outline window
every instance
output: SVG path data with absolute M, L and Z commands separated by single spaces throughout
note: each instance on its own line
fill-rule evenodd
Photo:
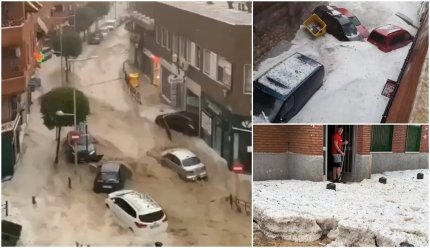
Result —
M 171 32 L 166 30 L 165 34 L 166 46 L 166 47 L 169 52 L 172 48 L 171 33 Z
M 135 218 L 136 218 L 136 211 L 124 200 L 120 198 L 113 198 L 114 203 L 119 207 L 125 212 L 131 216 Z
M 224 86 L 225 86 L 230 89 L 231 87 L 231 63 L 221 56 L 218 55 L 217 58 L 217 81 L 222 82 Z
M 184 160 L 183 161 L 184 168 L 185 167 L 196 165 L 201 163 L 199 159 L 200 158 L 195 157 L 192 157 L 188 158 Z
M 239 133 L 234 133 L 233 138 L 233 159 L 234 161 L 239 160 Z
M 185 60 L 189 63 L 191 63 L 191 46 L 192 42 L 188 40 L 186 42 L 186 53 Z
M 178 54 L 178 36 L 175 34 L 173 34 L 172 41 L 172 48 L 173 54 Z
M 173 155 L 172 158 L 172 162 L 180 166 L 181 165 L 181 161 L 180 161 L 178 157 L 177 159 L 177 157 Z
M 156 34 L 156 43 L 159 44 L 160 44 L 160 34 L 161 36 L 160 32 L 160 28 L 158 25 L 155 30 Z
M 165 47 L 165 30 L 166 29 L 162 28 L 160 30 L 160 42 L 162 47 Z
M 412 125 L 407 127 L 406 147 L 406 152 L 419 152 L 420 148 L 421 132 L 421 126 L 417 125 Z
M 376 125 L 372 127 L 372 135 L 371 148 L 372 152 L 392 152 L 392 148 L 393 126 L 385 125 Z
M 185 58 L 186 50 L 186 41 L 183 37 L 179 37 L 179 57 L 181 58 Z
M 202 51 L 204 51 L 203 56 L 203 61 L 204 73 L 209 75 L 210 73 L 210 69 L 211 65 L 210 60 L 211 62 L 210 58 L 211 52 L 209 50 L 205 49 Z
M 144 222 L 145 223 L 150 223 L 161 220 L 164 216 L 165 215 L 163 211 L 161 210 L 159 210 L 159 211 L 142 215 L 139 216 L 140 221 Z
M 63 12 L 63 5 L 61 4 L 57 5 L 55 5 L 54 8 L 55 8 L 55 12 Z
M 252 74 L 251 65 L 247 64 L 245 64 L 244 67 L 244 92 L 247 93 L 252 93 Z

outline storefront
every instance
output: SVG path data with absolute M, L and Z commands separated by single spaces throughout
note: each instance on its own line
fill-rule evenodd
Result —
M 243 168 L 243 172 L 248 174 L 252 173 L 252 122 L 251 117 L 247 116 L 232 115 L 232 129 L 231 127 L 233 140 L 232 144 L 233 154 L 232 158 L 233 164 L 239 165 Z
M 162 97 L 167 103 L 173 107 L 178 110 L 183 110 L 185 107 L 185 90 L 186 92 L 185 85 L 185 72 L 181 70 L 178 70 L 176 66 L 170 63 L 163 59 L 160 59 L 161 77 L 161 93 Z

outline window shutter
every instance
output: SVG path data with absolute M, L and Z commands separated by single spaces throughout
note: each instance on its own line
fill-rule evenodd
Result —
M 421 131 L 421 126 L 417 126 L 413 125 L 415 126 L 408 126 L 407 129 L 406 147 L 406 151 L 409 152 L 419 152 L 420 147 Z
M 372 135 L 371 150 L 374 152 L 388 152 L 392 151 L 392 142 L 393 130 L 393 126 L 383 125 L 375 125 L 373 126 L 372 127 Z

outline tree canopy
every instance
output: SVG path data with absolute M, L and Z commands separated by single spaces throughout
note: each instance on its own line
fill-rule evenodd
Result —
M 70 87 L 58 87 L 48 92 L 41 97 L 41 106 L 40 110 L 45 126 L 50 130 L 56 127 L 67 126 L 74 126 L 74 119 L 73 115 L 69 115 L 59 116 L 55 113 L 59 110 L 67 114 L 73 114 L 74 108 L 73 96 L 73 92 L 74 88 Z M 78 123 L 86 121 L 86 116 L 90 113 L 89 102 L 88 98 L 84 94 L 84 93 L 76 89 L 76 118 Z
M 60 52 L 61 52 L 62 49 L 62 56 L 65 57 L 76 57 L 80 55 L 82 51 L 82 42 L 80 38 L 79 34 L 69 27 L 65 27 L 64 29 L 63 27 L 62 41 L 59 33 L 55 35 L 54 39 L 53 40 L 53 47 L 55 51 Z
M 87 6 L 95 10 L 97 14 L 97 17 L 101 17 L 107 15 L 109 12 L 111 4 L 110 2 L 92 1 L 87 3 Z
M 81 32 L 87 30 L 97 18 L 97 14 L 95 10 L 92 8 L 85 6 L 77 9 L 76 14 L 76 31 Z

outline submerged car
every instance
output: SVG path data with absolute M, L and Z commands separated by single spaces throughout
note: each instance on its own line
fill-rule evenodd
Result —
M 176 112 L 167 114 L 163 114 L 156 117 L 155 121 L 158 126 L 165 128 L 173 129 L 174 130 L 190 136 L 199 136 L 199 116 L 193 113 L 185 111 Z
M 414 38 L 409 32 L 400 27 L 390 24 L 375 28 L 368 37 L 368 41 L 378 47 L 381 51 L 385 52 L 389 52 L 396 49 L 403 47 L 407 45 L 411 42 L 413 42 Z
M 139 192 L 132 190 L 121 190 L 109 194 L 105 201 L 107 207 L 116 218 L 121 226 L 130 230 L 136 234 L 153 234 L 165 232 L 168 226 L 167 220 L 167 216 L 159 204 L 152 199 L 148 194 Z
M 340 12 L 329 6 L 322 5 L 315 8 L 313 12 L 317 15 L 326 23 L 327 27 L 327 32 L 335 37 L 341 41 L 358 41 L 362 40 L 354 24 L 345 16 L 340 13 Z
M 103 155 L 97 154 L 95 144 L 95 139 L 91 135 L 79 132 L 74 131 L 70 131 L 67 136 L 65 143 L 65 150 L 67 161 L 74 164 L 75 156 L 75 142 L 77 142 L 76 146 L 77 150 L 77 163 L 92 162 L 97 162 L 102 159 Z
M 363 39 L 367 39 L 369 35 L 369 31 L 364 27 L 358 18 L 347 9 L 345 8 L 341 8 L 334 6 L 330 6 L 333 8 L 338 11 L 349 19 L 355 26 L 359 34 Z
M 190 151 L 186 149 L 180 148 L 175 148 L 177 149 L 172 149 L 165 151 L 160 155 L 162 155 L 161 160 L 161 164 L 169 168 L 178 174 L 180 178 L 186 181 L 196 181 L 200 179 L 207 180 L 208 178 L 207 172 L 205 166 L 195 154 Z
M 256 78 L 253 83 L 253 115 L 265 120 L 267 122 L 272 122 L 276 123 L 283 122 L 287 122 L 298 113 L 307 102 L 322 85 L 325 71 L 323 65 L 312 59 L 300 53 L 296 53 L 272 67 L 262 75 Z
M 95 45 L 100 44 L 103 38 L 103 37 L 102 33 L 98 32 L 96 32 L 91 34 L 90 35 L 88 40 L 88 44 L 92 44 Z
M 131 172 L 123 163 L 115 161 L 110 161 L 102 164 L 98 169 L 94 182 L 93 191 L 96 193 L 109 193 L 123 189 L 126 179 L 131 176 Z

